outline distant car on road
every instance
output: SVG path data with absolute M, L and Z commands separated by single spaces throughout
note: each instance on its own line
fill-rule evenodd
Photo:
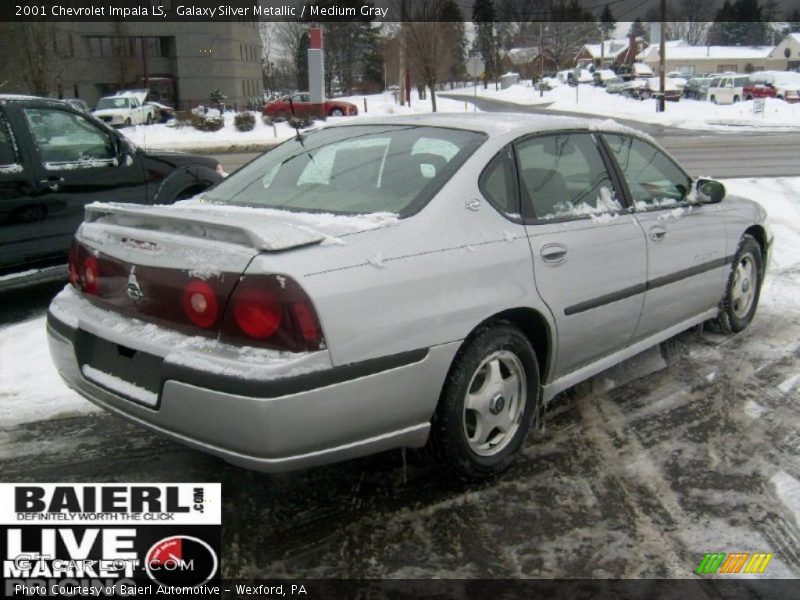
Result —
M 737 103 L 744 99 L 744 88 L 749 84 L 749 79 L 747 75 L 725 75 L 723 76 L 715 77 L 710 84 L 707 92 L 708 100 L 715 104 L 730 104 Z
M 311 102 L 309 93 L 297 92 L 265 103 L 263 107 L 263 114 L 276 120 L 285 120 L 291 117 L 311 117 L 324 115 L 333 117 L 342 116 L 353 116 L 358 114 L 358 107 L 350 102 L 326 99 L 322 104 Z
M 169 152 L 146 152 L 135 146 L 122 135 L 91 116 L 62 101 L 31 97 L 0 95 L 0 272 L 64 263 L 73 235 L 83 219 L 86 205 L 95 202 L 119 201 L 146 204 L 167 204 L 203 191 L 221 179 L 222 168 L 215 161 L 203 157 Z
M 103 97 L 99 100 L 93 115 L 113 127 L 125 127 L 135 125 L 150 124 L 155 121 L 155 108 L 151 105 L 146 105 L 147 90 L 130 90 L 119 92 L 112 96 Z
M 51 302 L 47 327 L 52 358 L 69 386 L 99 406 L 178 441 L 244 467 L 275 472 L 334 462 L 396 448 L 430 446 L 443 468 L 461 479 L 484 479 L 507 468 L 557 393 L 706 320 L 718 331 L 739 332 L 748 326 L 756 311 L 772 239 L 761 205 L 726 193 L 721 182 L 693 178 L 650 138 L 609 121 L 516 114 L 439 113 L 343 123 L 296 136 L 264 154 L 194 201 L 171 206 L 93 205 L 77 234 L 70 261 L 70 284 Z
M 743 92 L 745 100 L 751 100 L 757 98 L 774 98 L 783 100 L 789 103 L 795 103 L 800 102 L 800 73 L 780 71 L 765 71 L 751 74 L 748 83 L 744 88 Z

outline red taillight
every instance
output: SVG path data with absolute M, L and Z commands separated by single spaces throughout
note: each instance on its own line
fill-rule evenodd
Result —
M 324 346 L 322 331 L 312 303 L 302 288 L 291 278 L 281 275 L 255 275 L 242 277 L 231 297 L 222 329 L 221 339 L 233 343 L 254 343 L 281 350 L 298 351 L 318 350 Z
M 84 257 L 81 266 L 81 285 L 84 292 L 91 295 L 98 295 L 100 286 L 100 271 L 97 258 L 91 255 Z
M 318 342 L 321 336 L 319 326 L 315 315 L 310 305 L 304 302 L 295 302 L 292 307 L 294 314 L 302 336 L 305 341 L 310 342 Z
M 274 334 L 279 328 L 282 318 L 282 307 L 270 290 L 260 289 L 252 285 L 242 284 L 248 287 L 237 290 L 234 295 L 232 308 L 235 321 L 239 328 L 249 337 L 257 339 L 264 339 Z
M 196 325 L 201 328 L 208 329 L 216 323 L 219 312 L 217 298 L 213 289 L 206 281 L 197 279 L 188 283 L 184 290 L 182 304 L 184 312 L 189 319 Z

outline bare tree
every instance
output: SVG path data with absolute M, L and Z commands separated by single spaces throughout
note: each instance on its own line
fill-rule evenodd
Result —
M 591 13 L 584 11 L 576 0 L 549 0 L 549 6 L 551 22 L 547 23 L 547 48 L 560 68 L 572 61 L 583 45 L 597 39 L 598 26 Z
M 413 4 L 412 12 L 404 29 L 409 59 L 419 80 L 430 90 L 433 113 L 437 111 L 436 86 L 446 75 L 456 61 L 460 59 L 458 55 L 463 32 L 463 27 L 460 22 L 439 22 L 445 11 L 452 8 L 453 0 L 419 0 Z
M 692 45 L 701 45 L 705 43 L 708 31 L 713 20 L 716 7 L 714 1 L 682 0 L 674 0 L 669 7 L 668 14 L 670 22 L 670 38 L 675 39 L 681 39 Z
M 59 50 L 58 41 L 58 32 L 55 24 L 43 22 L 20 22 L 11 31 L 12 40 L 10 45 L 13 55 L 11 59 L 16 65 L 16 70 L 30 93 L 41 96 L 47 96 L 56 90 L 60 79 L 62 56 Z

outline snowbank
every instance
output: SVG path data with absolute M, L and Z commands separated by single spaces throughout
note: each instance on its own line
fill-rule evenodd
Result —
M 656 113 L 656 99 L 640 101 L 616 94 L 609 94 L 602 88 L 589 85 L 574 87 L 560 85 L 549 91 L 545 91 L 543 97 L 526 81 L 503 90 L 495 90 L 493 85 L 486 89 L 478 88 L 478 96 L 528 106 L 539 105 L 550 110 L 573 112 L 633 120 L 695 130 L 711 130 L 742 131 L 766 129 L 772 131 L 800 131 L 800 103 L 790 104 L 781 100 L 766 99 L 764 115 L 754 115 L 754 101 L 725 105 L 717 105 L 704 101 L 682 99 L 678 102 L 667 102 L 665 113 Z M 453 92 L 466 99 L 474 94 L 473 87 L 464 87 Z
M 295 134 L 295 130 L 285 122 L 268 125 L 263 124 L 260 113 L 255 113 L 257 123 L 252 131 L 239 132 L 234 125 L 234 112 L 224 114 L 224 127 L 216 132 L 199 131 L 190 125 L 170 126 L 165 124 L 145 125 L 124 128 L 120 130 L 126 137 L 145 149 L 158 150 L 204 151 L 208 152 L 253 149 L 260 149 L 282 142 Z M 394 94 L 386 93 L 345 97 L 338 99 L 353 103 L 358 107 L 359 117 L 329 117 L 326 122 L 316 121 L 315 127 L 328 123 L 336 123 L 345 120 L 349 122 L 360 118 L 386 115 L 424 113 L 431 112 L 431 99 L 419 100 L 416 90 L 412 95 L 411 106 L 401 106 L 395 102 Z M 437 97 L 437 108 L 439 112 L 462 112 L 474 109 L 461 101 Z M 367 112 L 364 111 L 364 99 L 367 99 Z

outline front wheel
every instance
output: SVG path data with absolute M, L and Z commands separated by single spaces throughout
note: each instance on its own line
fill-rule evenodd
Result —
M 126 127 L 130 127 L 132 124 L 132 122 L 130 118 L 127 118 L 125 121 L 125 125 Z
M 149 113 L 146 118 L 146 125 L 151 125 L 152 123 L 152 117 Z
M 750 234 L 745 234 L 742 238 L 734 258 L 732 267 L 718 316 L 712 323 L 713 328 L 728 333 L 742 331 L 747 327 L 754 317 L 758 304 L 763 277 L 763 254 L 759 244 Z
M 506 469 L 523 443 L 539 410 L 539 372 L 535 354 L 529 341 L 521 331 L 509 323 L 501 321 L 482 328 L 459 352 L 446 382 L 432 425 L 432 444 L 444 466 L 460 479 L 476 481 L 488 478 Z
M 713 104 L 717 104 L 717 102 L 716 97 L 712 95 L 710 99 L 710 100 Z

